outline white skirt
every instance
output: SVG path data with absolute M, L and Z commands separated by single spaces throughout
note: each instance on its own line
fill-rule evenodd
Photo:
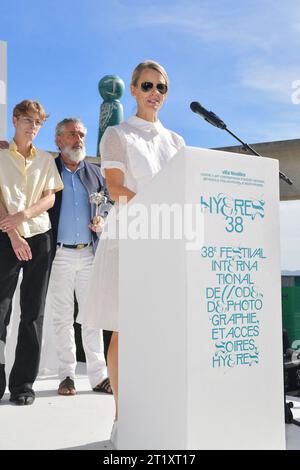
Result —
M 118 239 L 112 239 L 104 237 L 100 237 L 99 243 L 97 248 L 91 273 L 87 289 L 85 307 L 78 315 L 76 321 L 85 326 L 98 329 L 98 328 L 110 331 L 118 331 L 119 295 L 119 243 Z

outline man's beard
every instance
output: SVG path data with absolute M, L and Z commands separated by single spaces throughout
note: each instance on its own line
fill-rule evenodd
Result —
M 84 145 L 82 148 L 73 148 L 69 145 L 61 149 L 62 153 L 68 157 L 72 162 L 77 163 L 78 163 L 84 159 L 86 155 L 86 150 Z

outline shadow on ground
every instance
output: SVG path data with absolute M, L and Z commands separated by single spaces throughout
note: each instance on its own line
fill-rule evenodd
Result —
M 106 441 L 95 442 L 87 444 L 82 446 L 72 447 L 61 449 L 62 450 L 113 450 L 110 440 L 104 440 Z

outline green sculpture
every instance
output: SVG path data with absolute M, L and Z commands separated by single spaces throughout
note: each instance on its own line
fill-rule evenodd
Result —
M 124 92 L 125 86 L 123 80 L 119 77 L 115 75 L 105 75 L 99 82 L 98 86 L 99 92 L 103 100 L 100 109 L 100 114 L 99 127 L 96 156 L 100 156 L 99 145 L 103 134 L 105 130 L 108 126 L 112 126 L 120 123 L 123 119 L 123 107 L 119 100 Z

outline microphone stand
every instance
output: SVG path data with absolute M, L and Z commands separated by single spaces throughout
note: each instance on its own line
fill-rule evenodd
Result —
M 206 110 L 199 102 L 192 102 L 190 105 L 190 109 L 194 112 L 202 117 L 210 124 L 216 127 L 226 131 L 237 140 L 242 144 L 242 148 L 246 151 L 248 151 L 252 154 L 260 157 L 264 157 L 261 155 L 249 145 L 243 141 L 231 131 L 227 127 L 224 121 L 221 120 L 216 114 L 211 111 Z M 291 185 L 294 183 L 283 173 L 279 171 L 279 177 L 288 184 Z
M 248 151 L 254 155 L 261 157 L 264 157 L 255 150 L 248 144 L 244 142 L 237 136 L 231 131 L 226 127 L 223 129 L 225 130 L 237 140 L 242 144 L 242 148 L 246 151 Z M 279 173 L 279 177 L 288 184 L 290 185 L 294 184 L 293 183 L 284 173 L 280 172 Z

